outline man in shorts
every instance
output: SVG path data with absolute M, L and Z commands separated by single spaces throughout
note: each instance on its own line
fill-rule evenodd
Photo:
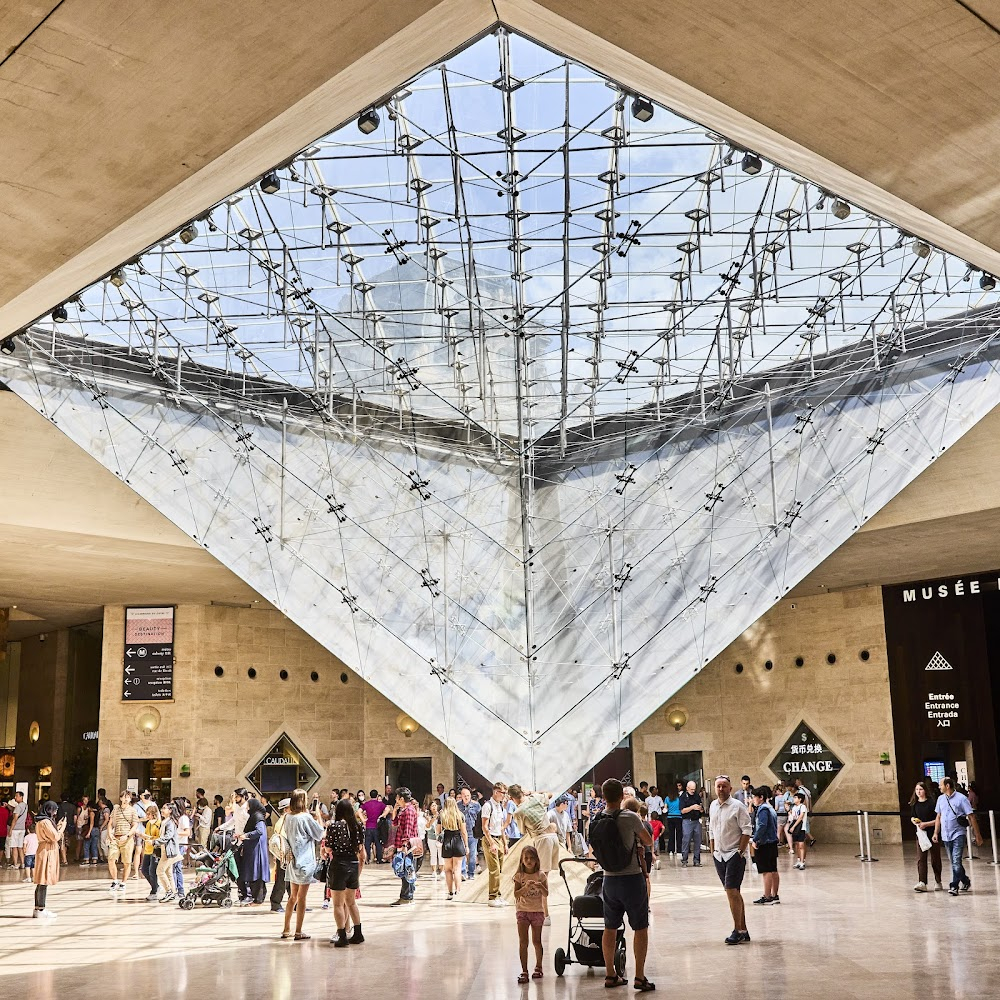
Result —
M 752 790 L 752 803 L 755 808 L 753 819 L 754 828 L 751 843 L 754 859 L 758 872 L 763 878 L 763 896 L 753 902 L 758 905 L 768 905 L 779 904 L 779 877 L 777 865 L 779 838 L 778 833 L 778 815 L 768 800 L 769 789 L 764 785 Z
M 734 931 L 724 940 L 729 946 L 751 941 L 745 922 L 745 907 L 740 891 L 746 868 L 746 854 L 751 835 L 752 827 L 749 815 L 745 805 L 733 797 L 731 781 L 727 775 L 720 775 L 715 779 L 716 800 L 711 803 L 709 814 L 709 838 L 716 869 L 725 890 L 734 922 Z
M 13 801 L 8 804 L 11 814 L 7 845 L 11 862 L 9 866 L 12 869 L 21 869 L 24 865 L 24 841 L 26 833 L 26 827 L 28 807 L 24 800 L 24 794 L 20 791 L 16 791 Z
M 132 804 L 132 793 L 127 790 L 121 792 L 119 803 L 111 812 L 108 823 L 108 845 L 107 852 L 108 866 L 112 881 L 109 892 L 126 892 L 126 886 L 135 846 L 135 834 L 141 830 L 136 809 Z M 123 867 L 123 880 L 119 881 L 117 870 L 119 859 Z
M 602 938 L 602 949 L 606 967 L 606 989 L 627 984 L 618 976 L 614 963 L 618 931 L 623 925 L 626 916 L 634 934 L 633 946 L 635 962 L 634 989 L 641 992 L 651 991 L 656 987 L 645 978 L 644 967 L 648 946 L 649 902 L 646 874 L 643 868 L 639 847 L 650 848 L 653 840 L 637 813 L 621 808 L 625 790 L 618 779 L 608 779 L 602 785 L 602 796 L 606 803 L 605 813 L 618 813 L 615 819 L 619 834 L 631 859 L 624 869 L 613 871 L 605 869 L 602 893 L 605 929 Z

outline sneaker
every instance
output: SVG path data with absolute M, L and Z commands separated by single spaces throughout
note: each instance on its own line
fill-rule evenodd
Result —
M 108 892 L 116 892 L 118 888 L 119 883 L 117 881 L 113 881 L 109 887 Z
M 660 860 L 658 857 L 655 862 L 655 870 L 660 870 Z
M 696 860 L 693 864 L 694 867 L 701 867 L 702 865 L 703 864 L 699 861 L 701 860 Z
M 22 883 L 32 883 L 33 880 L 32 877 L 28 876 L 29 877 L 25 877 L 22 881 Z
M 55 912 L 48 909 L 37 910 L 37 909 L 33 911 L 33 917 L 45 919 L 54 919 L 57 915 Z
M 503 900 L 499 898 L 496 898 L 489 901 L 488 904 L 491 907 L 497 908 L 501 908 L 505 905 Z
M 935 884 L 935 891 L 943 891 L 944 887 L 942 883 L 943 882 L 937 881 Z
M 959 891 L 957 886 L 950 886 L 948 890 L 949 894 L 953 896 L 958 896 Z
M 744 939 L 742 931 L 734 930 L 725 940 L 726 945 L 737 945 L 741 943 L 745 940 L 749 940 L 748 936 Z
M 279 904 L 271 903 L 271 912 L 283 912 L 283 907 Z
M 406 905 L 411 903 L 413 900 L 403 898 L 399 898 L 390 903 L 390 906 Z
M 170 903 L 176 900 L 176 893 L 168 893 L 159 899 L 159 903 Z
M 927 887 L 926 883 L 920 881 L 913 887 L 915 892 L 927 892 Z
M 777 894 L 767 901 L 768 905 L 780 905 L 780 898 Z
M 687 867 L 688 865 L 688 861 L 686 860 L 682 860 L 681 862 L 681 866 L 683 867 Z
M 765 905 L 771 903 L 771 897 L 765 895 L 753 901 L 754 905 Z
M 961 892 L 969 892 L 971 889 L 971 880 L 967 880 L 961 884 Z
M 323 910 L 328 910 L 330 907 L 330 901 L 328 900 L 324 900 L 322 907 Z
M 159 901 L 159 896 L 155 893 L 151 893 L 146 897 L 146 901 L 151 902 L 155 902 Z

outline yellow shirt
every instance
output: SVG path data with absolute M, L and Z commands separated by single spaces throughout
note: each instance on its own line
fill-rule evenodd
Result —
M 155 838 L 160 835 L 160 824 L 159 819 L 151 821 L 148 821 L 145 826 L 145 831 L 148 836 Z M 154 845 L 152 841 L 145 841 L 143 848 L 143 855 L 153 855 Z

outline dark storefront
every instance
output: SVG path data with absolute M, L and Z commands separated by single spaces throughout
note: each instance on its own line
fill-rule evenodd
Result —
M 909 799 L 914 783 L 924 774 L 937 779 L 943 774 L 975 782 L 981 794 L 980 807 L 990 808 L 997 803 L 998 760 L 996 719 L 1000 718 L 997 701 L 1000 690 L 1000 574 L 994 573 L 939 581 L 923 582 L 883 588 L 883 594 L 898 781 L 902 808 Z

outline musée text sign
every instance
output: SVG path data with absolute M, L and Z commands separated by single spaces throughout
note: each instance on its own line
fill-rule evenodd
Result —
M 123 661 L 123 699 L 129 701 L 169 700 L 173 698 L 174 630 L 174 607 L 130 607 L 125 609 L 125 640 Z

